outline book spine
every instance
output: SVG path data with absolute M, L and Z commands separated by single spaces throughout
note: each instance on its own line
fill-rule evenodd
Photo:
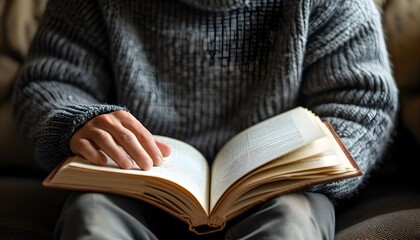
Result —
M 223 230 L 225 227 L 226 223 L 225 219 L 218 217 L 212 217 L 208 219 L 206 224 L 198 225 L 194 226 L 192 225 L 190 225 L 190 230 L 198 235 L 203 235 L 219 231 Z

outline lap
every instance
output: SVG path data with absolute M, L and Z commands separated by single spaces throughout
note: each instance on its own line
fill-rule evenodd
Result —
M 224 231 L 202 236 L 198 236 L 188 230 L 188 225 L 158 208 L 134 199 L 112 194 L 90 193 L 73 193 L 69 198 L 63 210 L 57 229 L 57 235 L 63 235 L 78 232 L 70 229 L 68 225 L 75 227 L 84 224 L 82 232 L 86 232 L 86 228 L 93 228 L 96 232 L 107 231 L 125 232 L 125 235 L 111 235 L 115 233 L 105 233 L 109 236 L 117 237 L 121 239 L 172 239 L 176 236 L 182 239 L 271 239 L 276 235 L 276 239 L 305 239 L 309 235 L 314 239 L 333 239 L 334 229 L 334 209 L 330 201 L 324 195 L 315 193 L 294 193 L 278 197 L 263 203 L 251 209 L 228 224 Z

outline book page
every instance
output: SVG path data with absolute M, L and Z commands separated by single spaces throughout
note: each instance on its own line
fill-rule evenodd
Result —
M 211 210 L 222 195 L 233 183 L 253 170 L 279 157 L 308 144 L 316 139 L 324 136 L 324 133 L 311 117 L 316 116 L 304 108 L 299 107 L 266 120 L 243 131 L 230 140 L 221 150 L 216 157 L 211 170 L 210 205 Z
M 71 165 L 99 171 L 118 172 L 136 175 L 151 176 L 166 179 L 175 183 L 181 186 L 191 193 L 203 207 L 204 211 L 208 211 L 209 201 L 209 167 L 207 161 L 201 153 L 191 146 L 181 141 L 174 139 L 161 136 L 154 136 L 158 139 L 166 143 L 172 147 L 172 151 L 170 156 L 166 157 L 160 166 L 155 166 L 146 172 L 142 170 L 134 163 L 132 169 L 120 169 L 115 162 L 108 157 L 108 163 L 107 167 L 99 166 L 91 164 L 86 161 L 80 161 L 72 162 Z

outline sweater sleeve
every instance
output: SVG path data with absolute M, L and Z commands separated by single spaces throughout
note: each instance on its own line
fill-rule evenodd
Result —
M 69 145 L 70 139 L 74 132 L 88 120 L 98 115 L 124 108 L 122 106 L 112 105 L 113 97 L 110 91 L 113 85 L 108 59 L 110 55 L 106 33 L 106 27 L 101 18 L 101 12 L 95 4 L 95 1 L 74 1 L 53 0 L 48 3 L 43 19 L 31 45 L 28 58 L 21 71 L 14 93 L 14 113 L 20 134 L 31 149 L 36 160 L 44 169 L 49 171 L 61 161 L 72 154 Z
M 393 79 L 381 25 L 380 16 L 372 1 L 359 0 L 351 1 L 325 1 L 325 5 L 314 7 L 309 24 L 309 33 L 306 48 L 304 67 L 302 92 L 305 99 L 303 103 L 323 119 L 330 122 L 364 172 L 364 176 L 316 186 L 309 190 L 322 192 L 336 198 L 347 196 L 364 184 L 366 179 L 379 164 L 391 140 L 398 107 L 398 92 Z

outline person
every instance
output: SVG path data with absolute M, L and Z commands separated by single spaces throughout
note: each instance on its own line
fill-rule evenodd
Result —
M 364 176 L 318 185 L 266 201 L 233 220 L 222 232 L 201 236 L 189 233 L 186 227 L 168 215 L 146 203 L 119 195 L 91 192 L 74 192 L 69 197 L 58 220 L 55 232 L 55 239 L 161 239 L 165 237 L 187 239 L 333 239 L 335 219 L 334 205 L 337 200 L 353 196 L 365 183 L 370 172 L 377 167 L 392 137 L 396 112 L 398 108 L 398 91 L 394 82 L 383 35 L 379 13 L 372 1 L 248 0 L 173 0 L 116 1 L 50 0 L 38 31 L 31 45 L 29 56 L 21 72 L 14 94 L 14 111 L 19 130 L 38 162 L 45 170 L 50 171 L 69 155 L 80 154 L 94 164 L 104 164 L 105 159 L 100 151 L 106 152 L 121 168 L 128 169 L 135 163 L 145 170 L 159 165 L 164 157 L 170 155 L 171 147 L 153 138 L 155 134 L 173 137 L 190 143 L 210 159 L 229 138 L 247 127 L 297 106 L 305 106 L 325 120 L 330 122 L 364 172 Z

